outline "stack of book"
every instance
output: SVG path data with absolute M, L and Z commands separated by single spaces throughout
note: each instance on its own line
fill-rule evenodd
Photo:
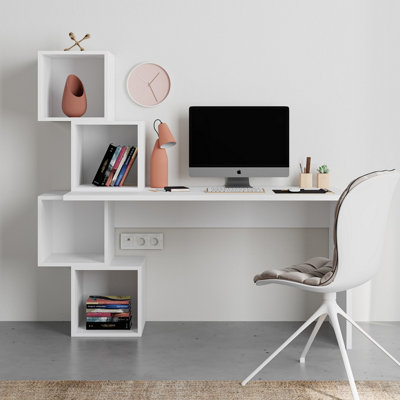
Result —
M 137 147 L 133 146 L 116 146 L 110 143 L 92 183 L 97 186 L 114 186 L 118 187 L 123 185 L 132 167 L 137 155 Z
M 86 329 L 91 330 L 103 330 L 107 329 L 111 330 L 120 329 L 127 330 L 131 329 L 131 296 L 89 296 L 86 302 Z

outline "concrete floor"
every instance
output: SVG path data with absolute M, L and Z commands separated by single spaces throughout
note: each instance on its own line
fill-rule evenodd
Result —
M 245 377 L 289 336 L 301 324 L 293 322 L 147 322 L 142 339 L 109 339 L 69 338 L 69 322 L 0 322 L 0 379 L 52 379 L 59 380 L 70 379 L 101 380 L 105 379 L 140 380 L 182 379 L 187 380 L 239 380 Z M 297 361 L 312 328 L 305 332 L 258 375 L 256 379 L 271 380 L 345 380 L 346 376 L 332 330 L 328 323 L 324 323 L 304 365 Z M 348 353 L 356 380 L 400 380 L 400 369 L 365 338 L 355 331 L 354 336 L 354 348 Z M 400 359 L 400 323 L 362 323 L 363 327 L 396 357 Z

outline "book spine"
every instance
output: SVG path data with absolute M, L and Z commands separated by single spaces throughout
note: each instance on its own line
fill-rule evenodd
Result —
M 105 186 L 110 186 L 112 180 L 116 171 L 123 156 L 125 152 L 126 147 L 125 146 L 121 147 L 121 148 L 117 158 L 113 166 L 109 176 L 107 179 Z
M 86 320 L 86 322 L 114 322 L 129 322 L 130 318 L 118 317 L 87 317 Z
M 108 313 L 119 314 L 126 313 L 130 313 L 130 309 L 97 309 L 87 308 L 86 311 L 86 313 L 95 313 L 93 314 L 108 312 Z
M 99 306 L 106 305 L 114 305 L 119 306 L 121 305 L 128 306 L 130 305 L 130 301 L 113 302 L 109 302 L 105 301 L 106 302 L 88 302 L 85 304 L 90 305 L 101 305 Z
M 116 181 L 115 186 L 120 186 L 122 179 L 128 166 L 136 148 L 133 146 L 132 146 L 129 151 L 129 153 L 121 170 Z
M 129 301 L 131 300 L 131 296 L 93 296 L 93 295 L 88 297 L 87 302 L 107 301 L 117 302 L 124 301 Z
M 130 305 L 130 300 L 113 300 L 115 301 L 109 300 L 102 300 L 100 299 L 96 301 L 92 300 L 87 300 L 86 303 L 87 305 L 91 304 L 89 305 Z
M 108 165 L 107 170 L 104 176 L 101 186 L 105 186 L 111 173 L 112 169 L 119 154 L 121 150 L 121 146 L 117 146 L 117 147 L 109 164 Z
M 93 317 L 100 318 L 98 317 L 119 318 L 128 318 L 130 317 L 130 313 L 129 312 L 121 313 L 102 312 L 91 312 L 91 311 L 86 313 L 86 317 Z
M 89 330 L 107 330 L 105 329 L 114 330 L 129 330 L 131 327 L 131 322 L 129 321 L 127 322 L 110 322 L 112 323 L 104 322 L 87 322 L 86 325 L 86 329 Z
M 86 307 L 90 309 L 130 309 L 130 304 L 87 304 Z
M 108 166 L 110 162 L 117 147 L 112 144 L 110 144 L 105 154 L 96 174 L 92 182 L 93 184 L 97 186 L 101 186 Z
M 112 180 L 110 186 L 116 186 L 116 182 L 120 172 L 127 158 L 128 154 L 130 150 L 130 147 L 126 147 L 123 157 L 122 157 L 118 167 L 116 170 Z
M 120 183 L 120 186 L 124 186 L 123 185 L 130 171 L 135 160 L 137 156 L 137 152 L 138 150 L 136 147 L 134 154 L 133 154 L 128 166 L 127 167 L 124 175 Z

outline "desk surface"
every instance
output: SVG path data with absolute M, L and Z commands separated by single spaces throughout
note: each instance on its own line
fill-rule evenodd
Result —
M 335 188 L 331 188 L 332 192 L 328 192 L 324 194 L 275 194 L 271 189 L 278 189 L 277 187 L 269 188 L 265 187 L 265 193 L 206 193 L 206 187 L 191 187 L 189 192 L 177 192 L 153 191 L 155 190 L 147 187 L 144 191 L 140 191 L 126 187 L 119 188 L 99 187 L 95 187 L 88 185 L 78 191 L 64 192 L 59 192 L 56 196 L 62 196 L 62 200 L 77 201 L 161 201 L 203 201 L 210 202 L 219 201 L 255 201 L 262 202 L 266 201 L 281 202 L 291 201 L 300 202 L 316 201 L 319 202 L 336 202 L 339 198 L 341 191 Z

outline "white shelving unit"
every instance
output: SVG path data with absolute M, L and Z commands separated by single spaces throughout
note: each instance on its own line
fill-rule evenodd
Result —
M 71 121 L 71 191 L 60 191 L 42 194 L 38 198 L 38 267 L 71 267 L 71 337 L 137 337 L 142 335 L 145 323 L 144 287 L 145 263 L 144 257 L 115 257 L 114 242 L 115 219 L 113 202 L 105 201 L 88 201 L 82 196 L 76 196 L 75 201 L 65 201 L 64 196 L 68 193 L 82 193 L 96 195 L 104 193 L 127 194 L 145 190 L 145 138 L 144 121 L 114 121 L 114 56 L 106 51 L 65 52 L 61 51 L 40 51 L 38 55 L 38 121 Z M 86 330 L 85 317 L 85 302 L 89 295 L 130 295 L 132 299 L 132 330 Z M 110 143 L 138 147 L 137 157 L 123 187 L 97 187 L 92 185 L 92 181 Z M 87 111 L 81 118 L 70 118 L 64 115 L 61 105 L 65 82 L 68 74 L 75 74 L 81 79 L 85 87 L 88 102 Z
M 143 121 L 127 121 L 79 120 L 71 123 L 71 191 L 82 191 L 92 193 L 118 193 L 122 191 L 143 191 L 145 184 L 145 126 Z M 125 183 L 123 187 L 99 187 L 92 185 L 92 181 L 96 173 L 107 148 L 110 143 L 117 145 L 125 145 L 129 146 L 133 145 L 138 148 L 137 158 L 134 163 Z
M 65 83 L 66 79 L 69 74 L 75 74 L 80 78 L 85 88 L 87 99 L 87 111 L 81 119 L 99 118 L 110 119 L 114 119 L 114 57 L 110 52 L 104 51 L 85 51 L 81 52 L 75 51 L 40 51 L 38 54 L 38 121 L 68 121 L 78 119 L 67 117 L 63 112 L 61 106 Z

